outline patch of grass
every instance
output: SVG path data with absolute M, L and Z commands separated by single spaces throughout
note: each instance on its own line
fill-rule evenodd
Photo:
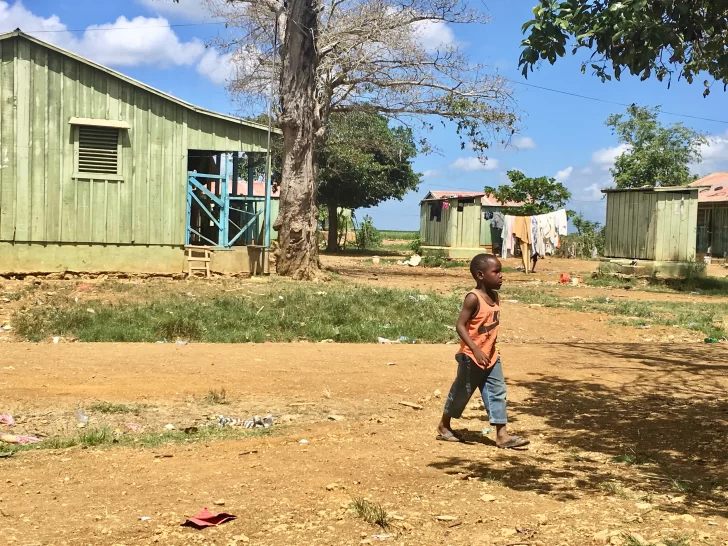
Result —
M 548 307 L 558 307 L 576 311 L 602 313 L 620 317 L 631 317 L 641 320 L 634 325 L 652 325 L 673 326 L 697 331 L 709 336 L 721 339 L 727 335 L 722 323 L 723 316 L 728 316 L 728 303 L 724 302 L 706 302 L 634 301 L 607 301 L 605 297 L 574 300 L 561 298 L 557 294 L 540 290 L 508 287 L 500 292 L 503 299 L 516 299 L 523 303 L 536 303 Z
M 658 292 L 677 292 L 684 293 L 697 292 L 703 295 L 728 296 L 728 277 L 709 277 L 690 274 L 686 278 L 678 279 L 660 279 L 656 277 L 640 278 L 618 277 L 614 275 L 605 274 L 590 278 L 584 277 L 584 283 L 589 286 L 598 287 L 627 288 Z
M 685 535 L 683 536 L 661 539 L 665 546 L 690 546 L 690 536 Z
M 212 294 L 207 298 L 192 298 L 179 294 L 164 294 L 147 301 L 134 301 L 107 305 L 99 300 L 91 300 L 78 307 L 70 297 L 56 302 L 51 306 L 31 306 L 19 312 L 12 321 L 17 333 L 29 340 L 40 341 L 55 336 L 73 337 L 85 342 L 151 342 L 182 337 L 188 341 L 246 343 L 334 340 L 345 343 L 372 343 L 383 333 L 381 326 L 390 324 L 385 336 L 393 340 L 403 336 L 421 343 L 442 343 L 455 340 L 457 335 L 444 326 L 455 322 L 462 295 L 444 296 L 429 292 L 424 299 L 418 291 L 362 287 L 333 282 L 325 286 L 282 281 L 252 290 Z
M 638 466 L 652 463 L 655 461 L 646 454 L 635 451 L 631 449 L 628 449 L 621 455 L 616 456 L 612 458 L 612 462 L 625 464 L 629 466 Z
M 11 301 L 18 301 L 22 298 L 22 293 L 20 292 L 13 292 L 9 293 L 2 293 L 2 298 Z
M 381 504 L 370 501 L 361 497 L 352 499 L 351 506 L 356 515 L 368 523 L 378 526 L 385 530 L 390 527 L 390 522 L 388 513 Z
M 622 534 L 623 542 L 623 546 L 655 546 L 659 543 L 646 542 L 631 534 Z M 664 544 L 664 546 L 690 546 L 690 536 L 681 536 L 679 537 L 664 538 L 660 540 L 659 544 Z
M 139 415 L 143 409 L 148 406 L 141 404 L 117 404 L 103 401 L 91 404 L 88 408 L 91 411 L 106 414 L 132 414 Z
M 384 239 L 395 240 L 411 241 L 419 236 L 419 231 L 407 231 L 385 230 L 380 230 L 379 232 Z
M 603 482 L 599 487 L 607 494 L 616 496 L 620 498 L 627 499 L 630 497 L 629 492 L 619 484 L 615 482 Z
M 220 404 L 222 405 L 231 403 L 228 399 L 226 391 L 224 387 L 219 388 L 218 390 L 210 389 L 204 399 L 206 403 L 213 404 Z
M 578 450 L 579 449 L 573 448 L 575 449 L 571 449 L 567 455 L 567 459 L 568 459 L 575 462 L 585 462 L 589 461 L 589 459 L 583 456 Z
M 190 443 L 241 438 L 245 437 L 271 434 L 274 429 L 244 429 L 227 427 L 223 428 L 215 426 L 194 427 L 191 431 L 177 430 L 145 433 L 139 434 L 116 434 L 108 427 L 84 429 L 76 435 L 65 437 L 57 437 L 49 438 L 39 443 L 33 444 L 8 446 L 8 453 L 50 449 L 66 449 L 76 447 L 88 448 L 93 447 L 105 448 L 114 447 L 134 447 L 153 448 L 168 444 Z

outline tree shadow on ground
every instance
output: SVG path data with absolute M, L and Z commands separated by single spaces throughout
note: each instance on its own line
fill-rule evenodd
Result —
M 509 410 L 514 417 L 534 416 L 547 426 L 542 430 L 521 430 L 532 435 L 542 447 L 525 454 L 507 453 L 492 462 L 463 457 L 451 457 L 436 461 L 431 466 L 449 473 L 464 473 L 488 480 L 495 480 L 514 490 L 543 492 L 565 501 L 589 492 L 639 498 L 659 498 L 666 502 L 666 509 L 681 513 L 689 506 L 692 514 L 728 516 L 728 388 L 728 353 L 722 346 L 631 344 L 566 344 L 569 361 L 562 364 L 578 378 L 590 370 L 592 378 L 566 379 L 568 372 L 532 374 L 532 378 L 512 383 L 528 390 L 531 395 L 518 403 L 510 403 Z

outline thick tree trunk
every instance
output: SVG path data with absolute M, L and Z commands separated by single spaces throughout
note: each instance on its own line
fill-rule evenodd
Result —
M 316 277 L 320 270 L 318 254 L 316 189 L 315 170 L 315 135 L 320 123 L 316 116 L 318 111 L 315 100 L 317 59 L 315 39 L 317 32 L 316 0 L 288 0 L 286 15 L 287 20 L 281 53 L 282 61 L 281 84 L 281 122 L 284 142 L 280 206 L 280 212 L 275 227 L 279 234 L 280 248 L 277 261 L 277 271 L 280 275 L 289 276 L 299 280 L 309 280 Z
M 336 205 L 329 204 L 327 205 L 328 211 L 328 218 L 329 222 L 328 231 L 327 252 L 333 252 L 339 250 L 338 233 L 339 226 L 338 225 L 338 209 Z

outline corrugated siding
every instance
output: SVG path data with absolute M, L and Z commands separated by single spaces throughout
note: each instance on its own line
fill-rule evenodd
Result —
M 420 225 L 420 237 L 424 246 L 449 246 L 450 232 L 452 228 L 450 222 L 452 207 L 450 206 L 446 209 L 442 209 L 440 222 L 430 219 L 430 208 L 433 203 L 427 202 L 421 204 Z M 435 202 L 436 206 L 442 206 L 440 202 Z
M 618 192 L 607 194 L 607 210 L 605 255 L 609 257 L 665 261 L 692 261 L 695 255 L 697 216 L 697 192 L 686 193 L 664 192 Z
M 422 203 L 420 217 L 420 236 L 425 246 L 438 246 L 454 248 L 476 248 L 480 246 L 481 232 L 481 207 L 479 203 L 464 203 L 462 211 L 458 211 L 458 199 L 448 200 L 448 207 L 441 210 L 441 218 L 439 222 L 430 219 L 430 209 L 432 202 Z M 441 202 L 434 202 L 440 206 Z
M 185 218 L 187 155 L 189 149 L 225 151 L 265 151 L 266 132 L 199 113 L 126 82 L 103 71 L 17 36 L 0 42 L 0 240 L 26 242 L 131 243 L 155 245 L 183 245 L 185 238 Z M 121 131 L 120 180 L 83 174 L 74 178 L 77 128 L 67 123 L 73 117 L 129 121 L 131 129 Z

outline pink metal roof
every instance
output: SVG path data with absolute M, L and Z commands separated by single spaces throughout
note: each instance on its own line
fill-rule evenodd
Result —
M 728 172 L 713 173 L 695 182 L 688 185 L 693 186 L 710 186 L 710 188 L 703 189 L 699 191 L 699 203 L 703 203 L 724 202 L 728 201 Z
M 514 207 L 521 206 L 522 203 L 513 202 L 501 203 L 491 196 L 484 193 L 485 192 L 471 191 L 452 190 L 438 191 L 432 190 L 424 200 L 438 200 L 462 198 L 481 198 L 481 204 L 484 206 L 491 206 L 495 207 L 502 206 L 509 206 Z
M 265 197 L 265 181 L 253 181 L 253 197 Z M 248 195 L 248 187 L 247 180 L 239 179 L 238 182 L 238 195 L 243 196 Z M 271 192 L 271 198 L 280 198 L 280 189 L 275 187 L 275 190 Z M 229 184 L 229 192 L 232 193 L 232 184 Z

